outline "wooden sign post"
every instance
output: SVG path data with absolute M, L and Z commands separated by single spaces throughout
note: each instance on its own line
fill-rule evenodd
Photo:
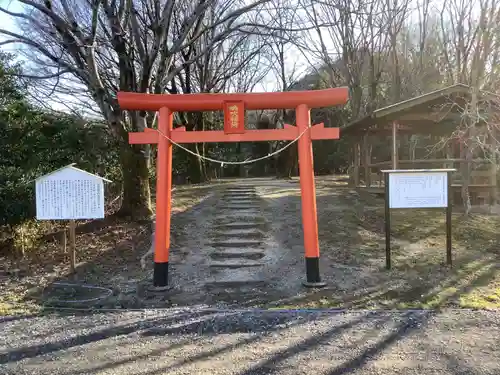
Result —
M 74 273 L 76 269 L 76 225 L 75 220 L 70 220 L 69 223 L 69 228 L 70 250 L 70 269 L 71 273 Z
M 390 209 L 396 209 L 425 208 L 446 208 L 446 263 L 451 266 L 452 262 L 452 207 L 451 174 L 456 169 L 426 169 L 398 170 L 383 170 L 385 183 L 385 231 L 386 253 L 386 268 L 391 270 L 391 243 L 390 239 L 391 225 L 391 220 Z
M 36 218 L 39 220 L 69 220 L 70 260 L 70 267 L 72 274 L 76 268 L 76 225 L 75 220 L 80 219 L 91 219 L 104 218 L 104 181 L 111 182 L 109 180 L 74 167 L 75 163 L 67 166 L 40 177 L 36 181 Z M 66 246 L 64 238 L 63 246 Z

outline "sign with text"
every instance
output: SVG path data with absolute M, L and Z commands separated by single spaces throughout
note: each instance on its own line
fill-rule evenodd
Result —
M 244 102 L 224 102 L 224 132 L 227 134 L 241 134 L 245 132 L 245 111 Z
M 104 218 L 104 186 L 102 178 L 70 166 L 57 171 L 42 177 L 36 180 L 36 217 L 40 220 L 62 220 L 91 219 Z
M 406 208 L 446 208 L 446 263 L 451 266 L 452 262 L 452 214 L 451 173 L 455 171 L 454 169 L 411 169 L 409 170 L 383 170 L 385 185 L 385 231 L 386 253 L 386 268 L 391 270 L 391 209 Z M 421 225 L 425 225 L 424 221 Z
M 389 208 L 425 208 L 448 207 L 448 172 L 402 172 L 400 173 L 389 173 Z

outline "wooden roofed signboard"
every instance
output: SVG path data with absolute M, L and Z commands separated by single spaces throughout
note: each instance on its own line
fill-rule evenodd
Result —
M 67 220 L 104 218 L 104 181 L 111 182 L 104 178 L 90 173 L 75 167 L 75 164 L 71 164 L 36 179 L 36 218 L 39 220 Z

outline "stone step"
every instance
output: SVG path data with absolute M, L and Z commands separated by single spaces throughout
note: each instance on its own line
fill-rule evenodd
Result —
M 254 202 L 259 201 L 259 198 L 257 196 L 245 195 L 241 195 L 236 196 L 232 195 L 230 196 L 226 196 L 221 200 L 224 202 L 232 201 L 236 202 L 240 202 L 245 201 Z
M 242 197 L 247 196 L 251 197 L 258 196 L 257 192 L 225 192 L 223 195 L 227 197 Z
M 258 210 L 253 209 L 239 210 L 227 209 L 223 209 L 225 210 L 219 210 L 219 212 L 220 216 L 224 216 L 223 220 L 234 220 L 237 218 L 243 220 L 247 220 L 256 219 L 260 216 L 262 216 L 262 212 Z M 223 218 L 219 218 L 219 220 L 221 219 Z
M 227 190 L 223 191 L 223 194 L 226 195 L 257 195 L 257 191 L 253 189 L 251 190 Z
M 212 268 L 213 276 L 206 281 L 205 286 L 210 289 L 215 288 L 226 288 L 245 289 L 268 285 L 259 273 L 257 267 L 244 267 L 242 268 Z
M 224 200 L 223 204 L 236 204 L 242 206 L 249 206 L 256 205 L 260 202 L 256 199 L 231 199 L 233 198 Z
M 263 266 L 263 263 L 249 259 L 224 259 L 226 260 L 217 261 L 213 261 L 208 265 L 212 268 L 224 268 L 228 269 L 247 268 L 259 267 Z
M 227 230 L 236 230 L 249 229 L 260 228 L 264 225 L 264 221 L 233 221 L 235 222 L 231 222 L 214 226 L 216 229 Z
M 264 251 L 254 250 L 249 250 L 234 248 L 236 249 L 228 249 L 224 251 L 217 251 L 210 253 L 210 257 L 215 260 L 232 259 L 245 259 L 258 260 L 264 257 L 265 255 Z
M 246 220 L 250 221 L 255 222 L 263 221 L 263 219 L 260 212 L 242 211 L 233 211 L 226 213 L 217 215 L 215 218 L 216 221 L 239 221 Z
M 260 211 L 260 206 L 254 205 L 247 205 L 249 206 L 243 205 L 239 205 L 233 204 L 231 205 L 227 205 L 221 206 L 221 209 L 228 210 L 250 211 L 258 212 L 259 209 Z
M 224 196 L 222 200 L 224 202 L 232 201 L 236 202 L 240 202 L 245 201 L 254 202 L 259 200 L 257 196 L 247 195 L 227 195 L 229 196 Z
M 260 238 L 263 236 L 263 232 L 255 227 L 232 228 L 221 229 L 217 230 L 216 235 L 218 237 L 229 237 L 250 238 Z
M 212 243 L 212 246 L 216 248 L 247 248 L 258 247 L 262 244 L 262 240 L 248 239 L 234 239 L 231 238 L 223 240 Z
M 226 188 L 225 191 L 256 191 L 256 187 L 252 186 L 230 186 Z

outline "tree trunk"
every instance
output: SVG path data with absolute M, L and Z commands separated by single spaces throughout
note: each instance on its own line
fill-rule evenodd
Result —
M 120 148 L 120 158 L 123 180 L 123 203 L 116 215 L 123 216 L 129 216 L 138 219 L 151 217 L 152 213 L 151 202 L 151 196 L 149 180 L 149 162 L 145 152 L 145 147 L 141 145 L 134 145 L 122 144 Z
M 205 181 L 206 177 L 203 172 L 203 160 L 197 156 L 193 155 L 189 153 L 187 156 L 189 158 L 188 163 L 188 174 L 190 182 L 194 184 L 200 183 Z M 196 144 L 191 144 L 186 147 L 197 154 L 199 154 L 199 149 Z

